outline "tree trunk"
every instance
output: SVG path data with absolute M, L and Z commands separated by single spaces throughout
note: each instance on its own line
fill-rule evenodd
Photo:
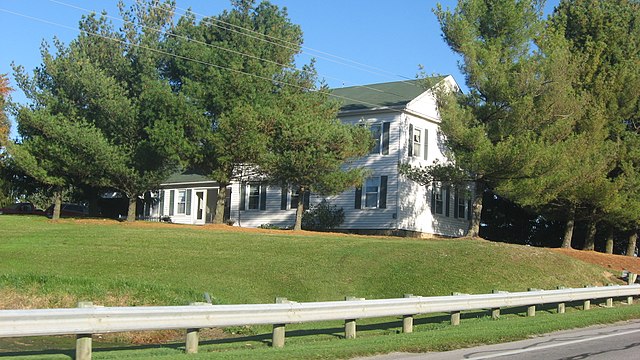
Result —
M 595 245 L 596 225 L 596 221 L 594 220 L 589 220 L 588 228 L 586 236 L 584 245 L 582 250 L 592 251 L 595 250 Z
M 572 205 L 569 210 L 569 212 L 565 229 L 564 237 L 563 242 L 561 247 L 564 248 L 571 248 L 571 243 L 573 235 L 575 219 L 575 207 Z
M 299 194 L 295 220 L 293 230 L 296 231 L 302 230 L 301 226 L 302 222 L 302 218 L 304 211 L 304 196 L 305 188 L 301 186 L 298 193 Z
M 614 240 L 613 233 L 613 229 L 610 228 L 607 234 L 605 252 L 608 254 L 613 254 Z
M 484 183 L 476 180 L 476 187 L 474 193 L 474 199 L 472 205 L 472 218 L 470 224 L 469 229 L 466 235 L 468 237 L 474 238 L 478 238 L 480 229 L 481 218 L 483 203 L 483 199 L 485 187 Z
M 227 184 L 223 184 L 221 183 L 218 191 L 218 195 L 216 201 L 216 207 L 215 214 L 213 220 L 213 224 L 224 224 L 224 213 L 226 200 L 227 188 Z
M 60 219 L 62 200 L 62 190 L 58 187 L 56 187 L 54 191 L 54 205 L 52 215 L 52 220 L 56 220 Z
M 128 203 L 127 222 L 133 222 L 136 220 L 137 200 L 137 196 L 133 195 L 131 195 L 130 197 L 129 195 Z
M 637 240 L 638 235 L 636 231 L 635 231 L 629 236 L 628 241 L 626 255 L 629 256 L 635 256 L 635 252 Z

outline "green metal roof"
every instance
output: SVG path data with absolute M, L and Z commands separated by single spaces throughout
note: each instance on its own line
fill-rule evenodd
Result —
M 373 84 L 348 87 L 332 89 L 331 93 L 334 98 L 342 103 L 340 111 L 366 110 L 383 107 L 392 107 L 405 105 L 428 89 L 427 84 L 432 84 L 442 79 L 444 77 L 432 77 L 425 80 L 411 80 Z
M 216 181 L 206 176 L 194 173 L 176 173 L 172 175 L 162 183 L 163 185 L 168 184 L 190 183 L 201 182 L 214 182 Z

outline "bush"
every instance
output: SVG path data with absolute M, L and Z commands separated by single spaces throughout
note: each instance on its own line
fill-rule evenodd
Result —
M 335 205 L 331 205 L 328 201 L 324 200 L 317 205 L 312 207 L 302 215 L 302 228 L 305 230 L 322 231 L 326 231 L 339 227 L 344 221 L 344 210 L 341 208 L 338 209 Z

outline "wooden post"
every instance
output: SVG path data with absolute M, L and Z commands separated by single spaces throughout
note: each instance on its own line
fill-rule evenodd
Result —
M 461 314 L 460 311 L 453 311 L 455 312 L 451 312 L 451 325 L 456 326 L 460 325 Z
M 345 338 L 348 339 L 355 339 L 356 337 L 356 319 L 346 319 L 345 322 Z M 346 297 L 345 296 L 345 301 L 351 301 L 364 300 L 364 298 L 358 298 L 350 296 Z
M 609 308 L 613 307 L 613 297 L 612 299 L 611 297 L 606 299 L 606 303 L 605 307 Z M 611 283 L 607 284 L 607 286 L 614 286 L 612 285 L 614 284 Z
M 637 279 L 637 274 L 628 272 L 630 273 L 627 274 L 628 280 L 627 278 L 628 284 L 629 285 L 631 285 L 635 283 Z
M 75 360 L 91 360 L 92 356 L 92 334 L 78 334 L 76 337 L 76 353 Z M 93 307 L 93 302 L 79 302 L 77 305 L 78 308 L 88 308 Z
M 186 331 L 185 352 L 189 354 L 194 354 L 198 352 L 199 340 L 199 334 L 200 328 L 188 328 Z M 194 302 L 189 304 L 192 306 L 199 306 L 209 304 L 202 302 Z
M 583 301 L 583 310 L 590 310 L 591 305 L 591 301 L 588 299 Z M 583 287 L 587 288 L 591 286 L 586 285 Z
M 276 348 L 280 348 L 284 347 L 286 334 L 285 333 L 285 324 L 273 324 L 272 341 L 272 347 Z M 280 304 L 288 303 L 287 298 L 280 297 L 275 298 L 275 303 Z
M 558 303 L 557 306 L 557 313 L 560 314 L 564 314 L 565 312 L 565 304 L 564 302 L 562 303 Z M 557 289 L 559 290 L 564 289 L 566 288 L 562 286 L 558 286 Z
M 454 326 L 458 326 L 460 324 L 461 318 L 461 312 L 459 311 L 454 311 L 450 313 L 451 317 L 450 323 Z M 458 296 L 467 295 L 467 294 L 456 292 L 452 292 L 451 296 Z
M 410 314 L 412 315 L 403 315 L 403 319 L 402 332 L 405 333 L 412 333 L 413 331 L 414 315 Z M 404 298 L 412 298 L 414 294 L 404 294 Z
M 492 308 L 491 311 L 491 316 L 493 320 L 496 320 L 500 318 L 501 309 L 499 308 Z M 492 290 L 492 293 L 495 294 L 508 293 L 504 291 L 494 290 L 496 289 Z
M 536 314 L 536 305 L 531 305 L 527 307 L 527 316 L 530 317 L 534 317 Z M 533 288 L 529 288 L 528 291 L 539 291 L 539 289 Z

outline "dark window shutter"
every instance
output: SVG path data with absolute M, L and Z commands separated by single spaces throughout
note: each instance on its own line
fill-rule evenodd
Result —
M 454 218 L 458 218 L 458 208 L 459 194 L 458 189 L 456 189 L 454 195 Z M 464 214 L 463 215 L 464 217 Z
M 450 186 L 447 186 L 446 189 L 446 195 L 445 193 L 446 199 L 446 208 L 445 206 L 446 211 L 445 216 L 450 216 Z
M 362 188 L 360 187 L 356 187 L 355 192 L 355 209 L 360 209 L 362 208 L 361 204 L 362 198 Z
M 467 215 L 467 219 L 470 220 L 472 219 L 472 200 L 468 200 Z
M 436 202 L 436 187 L 435 183 L 432 184 L 431 199 L 431 213 L 434 214 L 435 214 L 435 209 L 436 205 L 435 200 Z
M 427 160 L 428 152 L 428 130 L 426 129 L 424 129 L 423 140 L 424 144 L 423 159 L 426 160 Z
M 159 196 L 159 215 L 161 218 L 164 214 L 164 205 L 165 201 L 164 196 L 165 198 L 165 191 L 163 190 L 161 190 Z
M 413 126 L 411 123 L 409 126 L 408 151 L 408 157 L 412 157 L 413 155 Z
M 310 205 L 310 192 L 309 190 L 305 190 L 304 192 L 303 199 L 303 209 L 305 210 L 309 209 Z
M 185 214 L 188 215 L 192 214 L 191 213 L 191 201 L 192 191 L 193 190 L 190 189 L 186 190 L 186 210 Z
M 246 188 L 247 184 L 243 182 L 240 185 L 240 210 L 244 211 L 245 209 L 246 211 Z
M 260 202 L 259 209 L 262 210 L 266 210 L 266 200 L 267 186 L 265 185 L 261 185 L 260 188 Z
M 281 210 L 287 210 L 287 202 L 288 188 L 287 186 L 283 184 L 281 188 Z
M 175 194 L 175 190 L 170 190 L 169 209 L 169 214 L 170 216 L 174 215 Z
M 380 179 L 380 191 L 379 208 L 386 208 L 387 198 L 387 186 L 388 176 L 381 176 Z
M 389 122 L 385 122 L 383 123 L 382 144 L 382 154 L 384 155 L 388 155 L 389 153 L 389 138 L 390 124 Z

